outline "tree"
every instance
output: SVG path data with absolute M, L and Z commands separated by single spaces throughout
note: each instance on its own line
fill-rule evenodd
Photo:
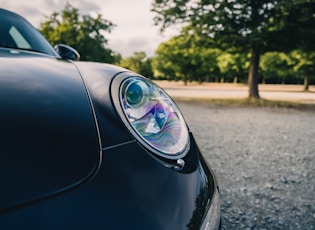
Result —
M 65 8 L 59 13 L 55 12 L 48 16 L 46 21 L 40 24 L 40 31 L 52 45 L 61 44 L 67 44 L 78 50 L 81 56 L 81 60 L 90 61 L 95 61 L 113 63 L 115 59 L 113 52 L 110 49 L 106 48 L 107 43 L 107 39 L 104 37 L 103 32 L 111 32 L 114 26 L 112 22 L 102 18 L 102 14 L 98 14 L 94 19 L 90 16 L 86 15 L 81 16 L 78 9 L 75 8 L 69 4 L 66 4 Z
M 219 72 L 216 59 L 221 51 L 218 49 L 206 49 L 199 45 L 199 37 L 194 34 L 190 34 L 189 31 L 183 30 L 179 36 L 176 36 L 165 42 L 160 44 L 156 51 L 156 55 L 154 59 L 154 69 L 159 73 L 156 75 L 161 75 L 170 80 L 183 79 L 186 86 L 188 81 L 196 80 L 200 83 L 204 81 L 208 81 L 211 76 Z
M 174 66 L 171 61 L 166 59 L 167 58 L 163 58 L 163 54 L 161 53 L 154 57 L 152 61 L 152 66 L 155 78 L 159 79 L 168 80 L 177 80 L 176 74 L 176 70 L 174 67 Z
M 218 64 L 218 58 L 222 52 L 220 49 L 214 48 L 202 48 L 196 51 L 200 52 L 199 53 L 200 59 L 201 64 L 199 70 L 197 70 L 198 75 L 200 80 L 204 80 L 208 82 L 212 80 L 213 82 L 217 79 L 220 74 L 220 70 Z M 205 79 L 200 79 L 203 76 L 205 76 Z
M 220 73 L 227 76 L 233 77 L 233 83 L 237 83 L 239 78 L 241 78 L 244 83 L 245 79 L 242 79 L 246 71 L 245 69 L 248 69 L 249 64 L 247 60 L 248 59 L 248 55 L 239 53 L 234 54 L 234 53 L 223 52 L 217 57 L 218 64 L 219 70 L 220 68 Z
M 264 78 L 263 82 L 272 83 L 278 83 L 285 84 L 286 79 L 288 76 L 293 74 L 291 58 L 286 53 L 280 52 L 268 52 L 263 55 L 262 56 L 260 64 L 260 67 Z
M 180 77 L 184 80 L 184 84 L 187 85 L 188 78 L 189 74 L 192 70 L 194 68 L 191 60 L 192 56 L 190 55 L 190 51 L 188 43 L 188 39 L 184 36 L 180 35 L 181 36 L 176 36 L 172 38 L 166 42 L 159 45 L 158 49 L 156 51 L 156 55 L 155 62 L 162 64 L 156 67 L 160 72 L 167 71 L 167 73 L 174 73 L 176 77 Z M 169 64 L 167 69 L 165 68 L 164 63 L 168 63 Z
M 148 58 L 145 53 L 146 52 L 135 52 L 133 56 L 125 58 L 126 59 L 121 59 L 119 63 L 117 63 L 118 65 L 131 70 L 144 76 L 149 78 L 153 78 L 153 73 L 151 65 L 151 58 Z
M 157 15 L 155 18 L 155 23 L 161 26 L 162 30 L 172 25 L 180 23 L 188 23 L 194 32 L 205 38 L 211 38 L 216 44 L 216 46 L 224 50 L 232 48 L 240 52 L 245 53 L 250 52 L 251 56 L 248 76 L 249 94 L 249 98 L 259 98 L 258 85 L 258 71 L 261 54 L 270 51 L 284 49 L 290 50 L 299 45 L 308 46 L 308 44 L 312 44 L 310 35 L 315 33 L 308 30 L 294 30 L 301 25 L 313 25 L 315 8 L 314 3 L 310 3 L 306 0 L 293 1 L 293 0 L 223 0 L 153 0 L 152 9 Z M 295 38 L 299 38 L 304 34 L 302 41 L 297 41 L 294 45 L 290 39 L 291 34 Z M 307 14 L 302 17 L 296 15 L 296 12 L 303 12 L 305 7 L 308 7 Z
M 303 52 L 300 50 L 296 50 L 292 52 L 291 53 L 292 62 L 294 63 L 293 69 L 296 73 L 301 74 L 304 78 L 304 90 L 307 91 L 309 90 L 309 84 L 312 73 L 314 76 L 315 68 L 314 62 L 315 60 L 315 52 Z

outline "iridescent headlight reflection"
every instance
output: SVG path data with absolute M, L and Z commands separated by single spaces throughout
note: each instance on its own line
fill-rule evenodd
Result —
M 162 153 L 171 156 L 176 156 L 182 153 L 187 149 L 188 144 L 188 130 L 180 111 L 166 93 L 157 86 L 148 80 L 138 77 L 130 77 L 123 82 L 120 89 L 120 99 L 123 110 L 127 119 L 142 142 L 143 141 L 159 153 Z

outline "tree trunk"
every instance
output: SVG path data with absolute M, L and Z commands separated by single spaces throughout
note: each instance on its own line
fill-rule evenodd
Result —
M 310 75 L 306 74 L 304 76 L 304 91 L 308 91 L 309 89 L 309 76 Z
M 198 83 L 201 84 L 202 84 L 202 77 L 199 76 L 198 79 Z
M 248 78 L 249 94 L 249 98 L 252 98 L 259 99 L 258 84 L 258 69 L 259 65 L 260 55 L 259 51 L 253 48 L 251 50 L 251 58 L 249 72 Z
M 188 78 L 186 73 L 184 76 L 184 85 L 187 86 L 187 84 Z
M 206 77 L 206 82 L 209 82 L 210 80 L 209 74 L 207 74 Z

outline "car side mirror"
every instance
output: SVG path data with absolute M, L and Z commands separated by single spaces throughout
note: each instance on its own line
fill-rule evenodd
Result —
M 54 48 L 58 54 L 59 54 L 62 59 L 67 59 L 74 60 L 78 61 L 80 58 L 80 54 L 73 48 L 67 45 L 63 44 L 58 44 L 54 46 Z

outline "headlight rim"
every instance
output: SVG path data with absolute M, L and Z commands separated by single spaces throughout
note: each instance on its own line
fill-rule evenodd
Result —
M 138 74 L 131 72 L 124 72 L 116 75 L 113 79 L 111 83 L 111 96 L 114 106 L 122 121 L 135 140 L 156 156 L 171 160 L 175 160 L 180 159 L 186 156 L 190 149 L 190 140 L 189 129 L 185 120 L 180 110 L 174 101 L 162 88 L 158 86 L 153 82 L 146 78 Z M 172 103 L 172 104 L 178 113 L 184 124 L 187 134 L 186 136 L 187 140 L 185 145 L 183 149 L 179 152 L 175 154 L 168 154 L 152 146 L 143 138 L 139 132 L 134 129 L 128 119 L 121 102 L 121 88 L 123 84 L 126 80 L 131 78 L 135 78 L 143 79 L 144 81 L 148 81 L 153 85 L 163 92 Z

